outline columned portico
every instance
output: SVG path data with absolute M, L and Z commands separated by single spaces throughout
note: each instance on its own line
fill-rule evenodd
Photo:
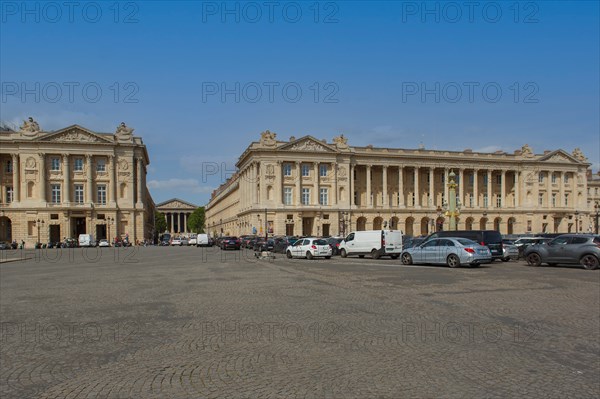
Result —
M 167 224 L 167 232 L 174 234 L 186 234 L 191 233 L 187 225 L 189 216 L 199 207 L 196 205 L 177 198 L 172 199 L 161 203 L 156 206 L 158 212 L 164 214 Z M 165 232 L 157 232 L 161 234 Z

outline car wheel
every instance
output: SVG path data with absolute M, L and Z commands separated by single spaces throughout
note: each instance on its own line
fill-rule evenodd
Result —
M 331 256 L 325 256 L 325 259 L 331 259 Z
M 554 263 L 548 263 L 549 266 L 555 266 L 558 264 L 556 263 L 552 262 Z
M 589 270 L 594 270 L 598 268 L 599 266 L 599 260 L 594 255 L 590 254 L 586 254 L 581 258 L 580 262 L 584 269 Z
M 359 258 L 364 258 L 365 255 L 359 255 Z
M 306 257 L 308 260 L 312 260 L 313 258 L 313 256 L 311 252 L 309 251 L 306 252 Z
M 453 254 L 450 254 L 447 258 L 447 265 L 452 268 L 456 268 L 456 267 L 460 266 L 460 260 L 457 255 Z
M 531 266 L 540 266 L 542 262 L 541 256 L 537 253 L 533 252 L 527 256 L 527 263 Z
M 511 259 L 509 258 L 502 258 L 503 263 L 504 262 L 507 262 Z
M 380 256 L 379 251 L 375 249 L 374 248 L 371 252 L 371 258 L 374 259 L 378 259 Z
M 347 253 L 345 249 L 342 249 L 340 253 L 340 254 L 342 258 L 346 258 L 347 257 Z
M 403 265 L 411 265 L 413 264 L 412 257 L 409 253 L 403 253 L 401 256 L 401 260 Z
M 293 257 L 291 251 L 287 251 L 286 256 L 289 260 L 290 259 Z
M 391 255 L 391 258 L 394 259 L 398 259 L 399 255 L 395 254 L 396 255 Z

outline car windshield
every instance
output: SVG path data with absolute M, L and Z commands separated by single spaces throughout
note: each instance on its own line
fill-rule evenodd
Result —
M 314 240 L 313 243 L 315 245 L 328 245 L 326 240 L 322 239 L 316 239 L 318 240 Z
M 463 238 L 459 238 L 455 240 L 458 241 L 461 245 L 465 246 L 469 246 L 478 245 L 478 243 L 472 240 L 467 239 Z

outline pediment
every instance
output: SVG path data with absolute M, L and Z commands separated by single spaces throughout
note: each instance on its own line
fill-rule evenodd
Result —
M 156 208 L 160 210 L 163 209 L 177 209 L 194 210 L 199 207 L 195 205 L 179 199 L 172 199 L 163 202 L 157 205 L 156 204 Z
M 322 142 L 318 140 L 311 136 L 306 136 L 299 139 L 281 146 L 277 149 L 285 151 L 312 152 L 326 152 L 333 153 L 338 152 L 336 148 L 328 144 Z
M 74 125 L 63 129 L 50 133 L 38 137 L 36 141 L 52 142 L 87 143 L 114 143 L 114 138 L 113 140 L 106 138 L 78 125 Z
M 579 164 L 582 163 L 571 155 L 562 150 L 556 150 L 539 158 L 538 162 L 566 163 L 571 164 Z

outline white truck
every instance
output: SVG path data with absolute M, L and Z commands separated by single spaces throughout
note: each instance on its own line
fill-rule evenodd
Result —
M 397 259 L 400 255 L 402 251 L 402 241 L 403 235 L 402 231 L 396 230 L 367 230 L 365 231 L 358 231 L 352 232 L 339 244 L 340 254 L 343 258 L 352 255 L 357 255 L 362 258 L 366 255 L 370 255 L 373 259 L 377 259 L 382 256 L 389 256 L 393 259 Z
M 93 235 L 89 234 L 80 234 L 78 238 L 79 246 L 82 247 L 95 247 L 97 244 L 95 240 L 94 239 Z
M 207 247 L 210 246 L 209 243 L 209 238 L 208 234 L 205 234 L 199 233 L 197 236 L 196 246 L 198 247 L 205 246 Z

